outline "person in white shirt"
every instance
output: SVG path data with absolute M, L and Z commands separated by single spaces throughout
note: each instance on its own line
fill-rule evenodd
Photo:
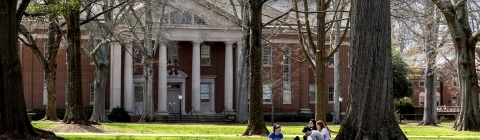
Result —
M 331 132 L 332 132 L 325 123 L 321 120 L 319 120 L 319 122 L 318 120 L 316 124 L 317 126 L 317 127 L 322 134 L 323 134 L 324 140 L 330 140 L 331 136 Z
M 324 140 L 323 134 L 321 132 L 317 131 L 312 131 L 312 130 L 309 126 L 305 126 L 303 130 L 302 131 L 305 135 L 306 136 L 310 139 L 313 140 Z

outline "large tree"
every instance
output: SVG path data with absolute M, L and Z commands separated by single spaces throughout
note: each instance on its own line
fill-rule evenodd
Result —
M 390 0 L 352 0 L 351 18 L 352 22 L 350 55 L 352 60 L 350 75 L 350 82 L 347 114 L 335 139 L 407 139 L 395 120 L 392 89 L 391 48 L 390 6 Z
M 460 131 L 480 131 L 480 116 L 478 106 L 479 106 L 478 93 L 478 85 L 475 61 L 475 46 L 478 41 L 480 41 L 480 30 L 473 32 L 470 26 L 467 4 L 467 0 L 453 0 L 449 1 L 441 0 L 432 0 L 444 16 L 454 45 L 457 63 L 459 80 L 460 82 L 460 93 L 461 99 L 460 112 L 455 121 L 453 128 Z
M 18 49 L 18 34 L 20 22 L 24 14 L 26 8 L 30 2 L 30 0 L 23 0 L 17 6 L 18 0 L 10 0 L 8 1 L 0 1 L 0 20 L 0 32 L 3 36 L 0 36 L 0 51 L 0 76 L 0 139 L 23 139 L 46 138 L 46 139 L 55 138 L 53 133 L 33 128 L 27 116 L 25 101 L 24 97 L 22 77 L 21 67 Z
M 248 123 L 246 131 L 243 135 L 268 135 L 269 132 L 265 125 L 262 108 L 263 104 L 262 89 L 262 51 L 262 30 L 263 26 L 262 21 L 262 10 L 263 4 L 268 0 L 249 0 L 250 24 L 249 23 L 250 31 L 250 54 L 249 58 L 250 62 L 250 76 L 249 80 L 250 88 L 249 113 Z

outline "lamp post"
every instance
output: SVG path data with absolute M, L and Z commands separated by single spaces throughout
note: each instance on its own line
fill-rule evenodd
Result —
M 341 112 L 342 108 L 341 107 L 341 103 L 343 100 L 342 96 L 341 98 L 340 96 L 338 100 L 339 100 L 339 108 L 340 106 L 339 113 L 339 118 L 341 121 Z
M 180 122 L 182 122 L 182 97 L 183 99 L 181 92 L 180 94 L 179 92 L 178 97 L 180 101 L 179 105 L 180 103 Z
M 399 106 L 399 115 L 400 113 L 399 120 L 400 124 L 401 123 L 402 117 L 401 112 L 402 114 L 402 107 L 403 109 L 402 104 L 403 99 L 401 97 L 399 100 L 400 105 Z

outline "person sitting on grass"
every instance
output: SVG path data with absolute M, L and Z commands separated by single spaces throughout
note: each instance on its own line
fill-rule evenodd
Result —
M 332 131 L 327 127 L 326 122 L 325 124 L 322 120 L 318 120 L 316 124 L 317 124 L 317 128 L 320 129 L 320 130 L 323 135 L 325 140 L 330 140 Z
M 273 132 L 269 134 L 269 140 L 282 140 L 283 138 L 283 134 L 281 132 L 281 126 L 277 124 L 274 124 L 273 127 L 274 132 L 273 130 Z
M 317 131 L 312 131 L 312 130 L 309 126 L 305 126 L 302 131 L 305 135 L 306 136 L 310 139 L 313 140 L 324 140 L 323 135 L 321 132 Z

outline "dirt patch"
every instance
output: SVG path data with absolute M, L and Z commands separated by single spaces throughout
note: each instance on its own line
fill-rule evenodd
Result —
M 59 125 L 55 125 L 54 127 L 49 129 L 49 131 L 51 131 L 55 133 L 113 133 L 117 131 L 110 129 L 109 129 L 102 125 L 94 125 L 88 126 L 73 124 L 57 124 Z

